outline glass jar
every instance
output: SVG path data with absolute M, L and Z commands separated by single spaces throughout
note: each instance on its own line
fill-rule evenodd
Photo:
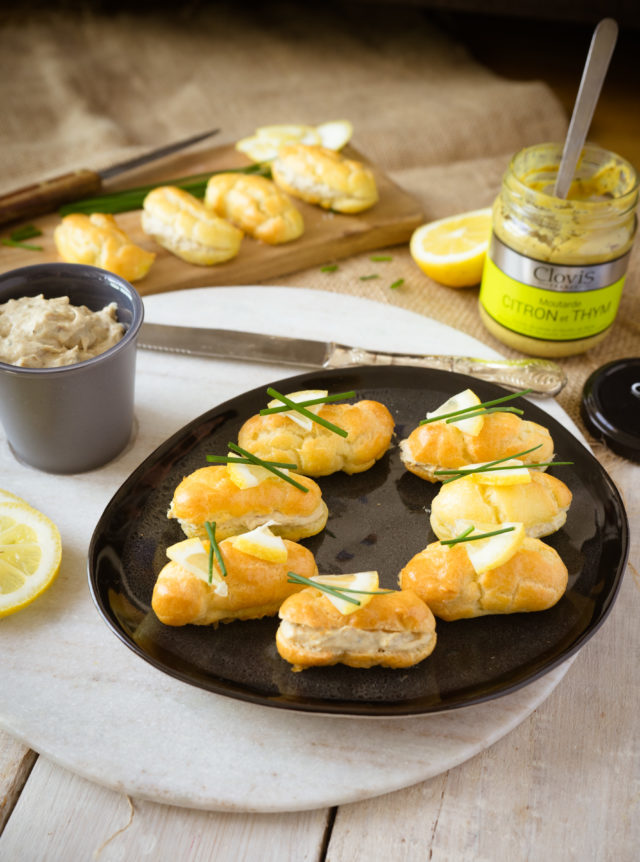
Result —
M 585 146 L 566 200 L 552 194 L 562 153 L 562 145 L 546 143 L 524 149 L 514 156 L 503 179 L 501 192 L 493 206 L 493 230 L 482 278 L 479 300 L 480 315 L 487 329 L 504 344 L 528 354 L 545 357 L 563 357 L 583 352 L 605 338 L 616 316 L 637 223 L 638 178 L 633 167 L 618 155 L 593 145 Z

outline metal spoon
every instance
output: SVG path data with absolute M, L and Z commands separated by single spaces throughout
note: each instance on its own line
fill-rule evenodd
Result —
M 604 18 L 597 26 L 593 35 L 571 119 L 555 184 L 554 193 L 556 197 L 566 198 L 575 173 L 577 162 L 582 151 L 604 80 L 617 39 L 618 29 L 617 23 L 612 18 Z

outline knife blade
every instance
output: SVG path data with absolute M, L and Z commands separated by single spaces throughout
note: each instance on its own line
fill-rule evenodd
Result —
M 117 175 L 179 151 L 218 133 L 221 129 L 214 129 L 161 147 L 137 157 L 110 166 L 99 171 L 83 169 L 58 176 L 5 194 L 0 197 L 0 225 L 20 219 L 45 214 L 53 211 L 63 204 L 100 193 L 103 181 Z
M 327 369 L 364 365 L 407 365 L 452 371 L 500 384 L 514 391 L 530 389 L 534 395 L 553 396 L 559 393 L 568 380 L 561 366 L 548 360 L 532 358 L 509 360 L 491 360 L 462 356 L 410 354 L 377 351 L 340 344 L 332 341 L 321 341 L 240 331 L 149 323 L 143 323 L 138 338 L 138 346 L 145 349 L 227 360 L 233 359 Z

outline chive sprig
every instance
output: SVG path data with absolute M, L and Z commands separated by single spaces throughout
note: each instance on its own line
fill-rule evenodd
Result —
M 445 540 L 441 540 L 439 544 L 452 546 L 463 542 L 481 540 L 505 533 L 515 530 L 514 525 L 485 533 L 471 535 L 475 527 L 471 526 L 458 536 L 452 539 Z
M 306 407 L 320 404 L 331 403 L 348 398 L 353 397 L 357 394 L 353 390 L 351 391 L 309 399 L 304 401 L 296 402 L 299 407 Z M 283 412 L 288 412 L 290 408 L 287 405 L 283 404 L 279 406 L 260 409 L 260 415 L 268 415 Z
M 492 411 L 487 409 L 530 393 L 532 389 L 528 388 L 506 396 L 466 407 L 461 409 L 422 420 L 419 424 L 422 425 L 444 420 L 452 422 L 478 415 L 485 415 L 490 412 L 518 412 L 523 413 L 517 408 L 504 408 L 500 410 Z
M 300 584 L 315 588 L 335 597 L 359 606 L 362 602 L 352 597 L 353 594 L 370 595 L 374 595 L 389 594 L 395 592 L 392 590 L 380 590 L 371 591 L 359 590 L 351 588 L 330 585 L 310 579 L 291 571 L 288 572 L 288 582 Z
M 217 541 L 215 536 L 216 522 L 212 521 L 205 521 L 204 526 L 210 541 L 208 561 L 208 583 L 211 584 L 213 577 L 213 559 L 215 554 L 218 567 L 223 577 L 227 577 L 227 570 Z
M 348 437 L 348 432 L 344 429 L 315 414 L 299 404 L 295 402 L 271 387 L 268 387 L 267 392 L 271 397 L 279 400 L 286 406 L 285 410 L 294 410 L 312 421 L 345 438 Z
M 229 441 L 228 449 L 237 454 L 243 456 L 242 460 L 238 459 L 237 463 L 246 463 L 262 467 L 270 471 L 280 478 L 286 481 L 305 493 L 309 492 L 309 488 L 298 482 L 288 475 L 282 472 L 276 464 L 291 469 L 296 469 L 298 465 L 292 464 L 281 465 L 281 462 L 271 462 L 262 459 L 252 453 Z M 231 456 L 223 456 L 207 455 L 205 460 L 215 463 L 228 463 Z

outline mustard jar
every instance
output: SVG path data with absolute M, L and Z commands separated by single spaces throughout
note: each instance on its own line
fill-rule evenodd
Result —
M 548 143 L 525 148 L 513 157 L 502 181 L 501 191 L 493 206 L 492 235 L 485 263 L 479 297 L 480 316 L 488 330 L 503 343 L 527 354 L 545 357 L 562 357 L 584 352 L 605 338 L 616 317 L 637 224 L 638 178 L 633 166 L 618 155 L 591 144 L 584 147 L 566 200 L 552 194 L 562 154 L 561 144 Z

